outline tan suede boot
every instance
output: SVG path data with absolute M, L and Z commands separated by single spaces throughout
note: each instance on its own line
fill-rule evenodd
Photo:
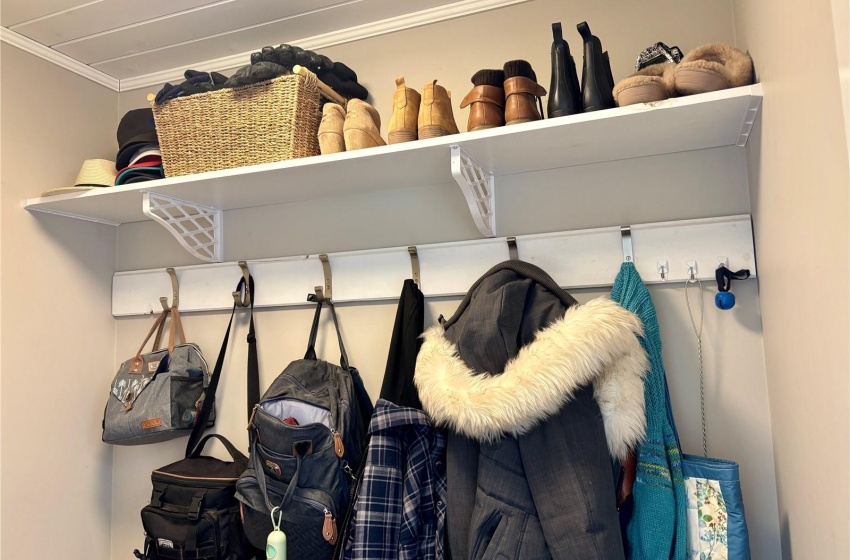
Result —
M 344 123 L 343 132 L 346 150 L 350 151 L 359 149 L 385 145 L 385 141 L 380 137 L 380 116 L 373 106 L 359 99 L 350 99 L 348 103 L 347 112 Z
M 420 94 L 413 89 L 405 86 L 404 77 L 397 77 L 396 81 L 397 87 L 393 97 L 393 112 L 389 122 L 388 135 L 388 143 L 392 144 L 416 140 L 417 138 L 418 118 L 421 98 Z
M 507 125 L 516 124 L 542 119 L 537 107 L 537 98 L 541 97 L 546 94 L 546 90 L 533 80 L 523 76 L 516 76 L 505 79 L 504 88 L 506 98 L 505 119 Z
M 500 87 L 485 85 L 481 85 L 473 88 L 462 101 L 460 107 L 465 108 L 471 104 L 467 130 L 472 131 L 501 126 L 505 125 L 504 112 L 505 101 L 504 90 Z
M 437 80 L 424 85 L 418 119 L 418 139 L 425 139 L 455 134 L 459 132 L 453 116 L 450 93 L 443 87 L 436 84 Z
M 343 128 L 345 117 L 345 111 L 341 105 L 334 103 L 326 103 L 323 108 L 323 113 L 320 125 L 318 131 L 318 138 L 321 154 L 327 154 L 341 152 L 345 151 L 345 144 L 343 134 Z

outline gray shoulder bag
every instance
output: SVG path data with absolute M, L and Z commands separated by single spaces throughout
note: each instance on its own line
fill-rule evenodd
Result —
M 175 306 L 159 315 L 134 357 L 122 363 L 113 381 L 104 414 L 102 440 L 107 443 L 121 445 L 135 445 L 159 442 L 190 434 L 201 409 L 206 388 L 210 381 L 207 364 L 198 346 L 192 343 L 186 343 L 179 312 Z M 167 350 L 159 348 L 166 320 L 171 315 L 171 325 Z M 152 352 L 141 353 L 156 331 Z M 214 424 L 214 411 L 211 411 L 208 426 Z

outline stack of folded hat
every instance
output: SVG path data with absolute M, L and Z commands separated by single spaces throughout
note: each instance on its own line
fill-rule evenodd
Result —
M 125 114 L 118 127 L 117 134 L 119 149 L 116 159 L 116 166 L 118 174 L 115 180 L 115 185 L 128 184 L 164 178 L 161 153 L 151 108 L 132 110 Z

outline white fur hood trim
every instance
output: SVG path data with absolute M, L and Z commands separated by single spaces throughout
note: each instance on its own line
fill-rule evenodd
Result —
M 577 390 L 591 383 L 602 414 L 609 450 L 612 456 L 622 459 L 643 439 L 645 432 L 644 374 L 649 370 L 649 361 L 637 338 L 643 331 L 640 319 L 608 298 L 597 298 L 587 303 L 569 308 L 563 317 L 538 333 L 534 341 L 523 347 L 499 375 L 485 372 L 476 375 L 460 357 L 456 345 L 447 340 L 440 325 L 427 329 L 416 363 L 415 380 L 424 409 L 436 423 L 468 437 L 490 443 L 505 435 L 520 436 L 551 416 L 556 415 Z

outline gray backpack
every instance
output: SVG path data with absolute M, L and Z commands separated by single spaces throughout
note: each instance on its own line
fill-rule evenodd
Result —
M 200 410 L 205 392 L 210 380 L 207 364 L 197 345 L 186 343 L 178 308 L 170 308 L 160 314 L 134 357 L 124 362 L 120 367 L 113 381 L 104 414 L 102 440 L 107 443 L 121 445 L 135 445 L 159 442 L 190 434 Z M 168 349 L 159 349 L 166 319 L 170 314 L 171 320 Z M 156 331 L 152 352 L 142 354 L 142 350 Z M 214 423 L 214 409 L 210 414 L 209 427 Z
M 315 344 L 322 304 L 318 302 L 305 358 L 290 363 L 264 394 L 255 408 L 249 425 L 250 441 L 250 465 L 237 483 L 237 498 L 242 504 L 245 531 L 252 545 L 263 550 L 272 527 L 270 512 L 279 507 L 282 517 L 281 528 L 287 536 L 289 557 L 328 560 L 332 558 L 350 496 L 350 483 L 359 464 L 366 436 L 367 423 L 372 413 L 372 404 L 356 369 L 349 366 L 332 302 L 327 301 L 337 331 L 342 357 L 338 366 L 316 358 Z

